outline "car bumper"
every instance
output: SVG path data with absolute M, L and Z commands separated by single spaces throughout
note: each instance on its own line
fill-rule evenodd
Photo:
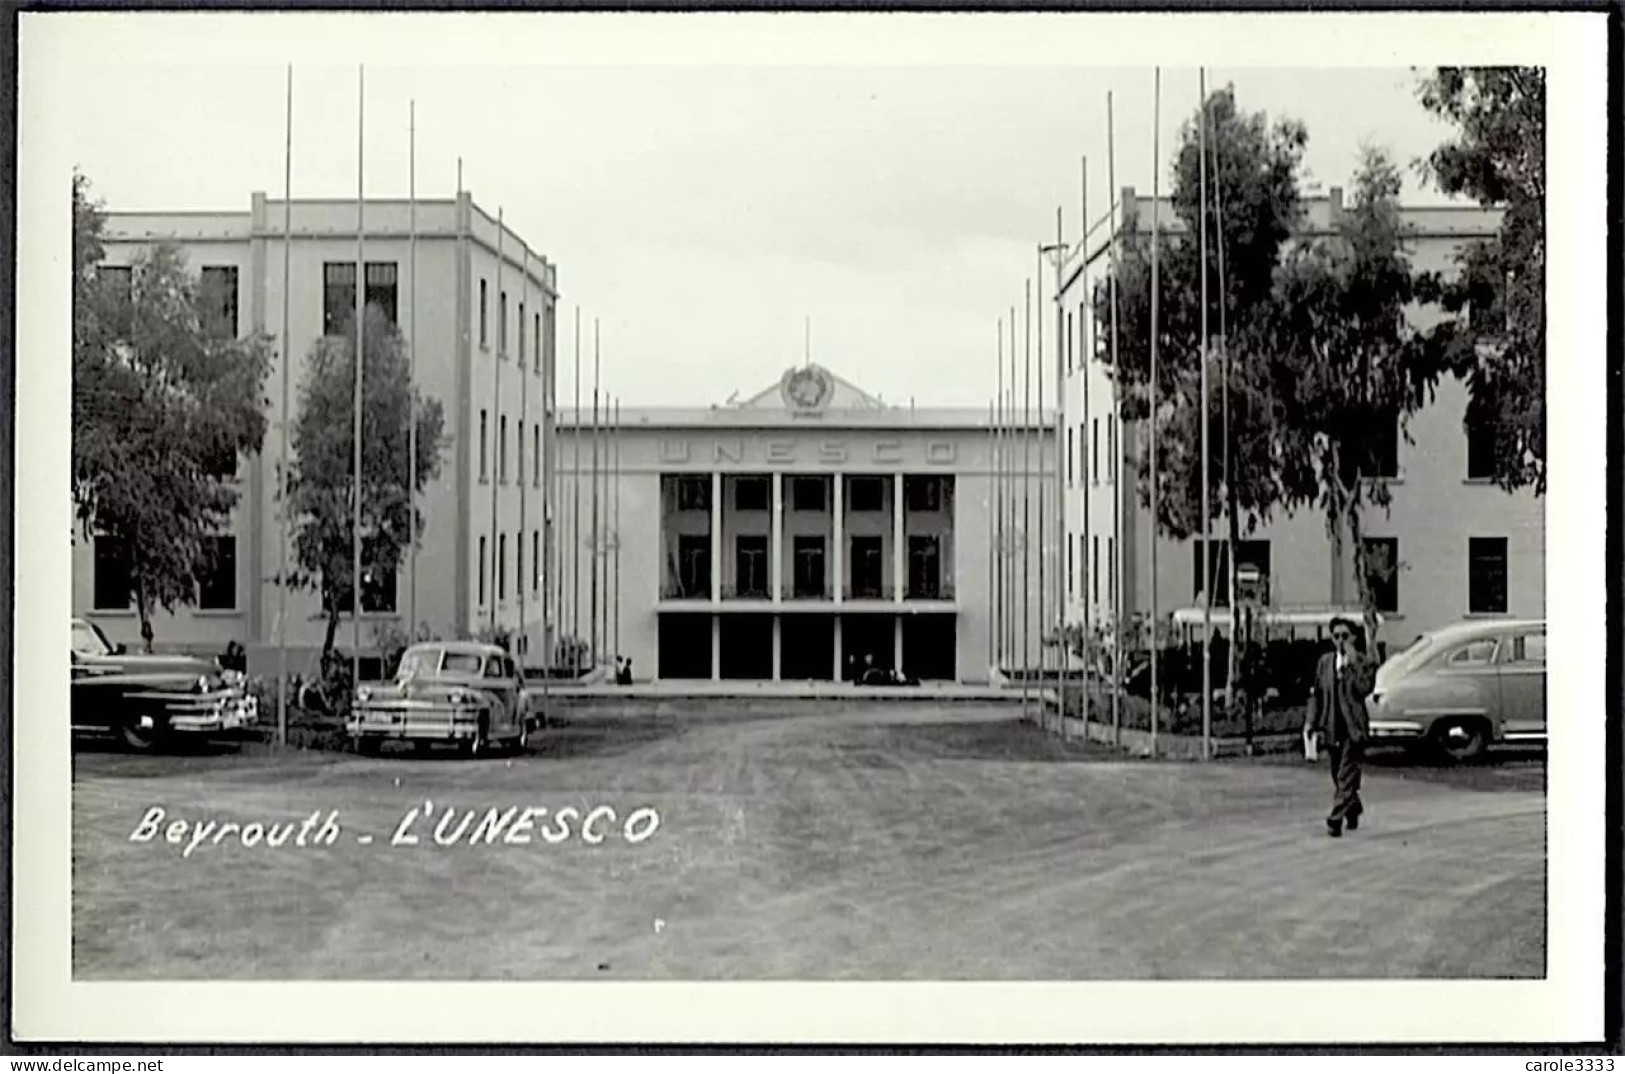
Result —
M 1420 740 L 1425 737 L 1426 729 L 1421 723 L 1412 721 L 1387 719 L 1371 720 L 1369 726 L 1370 736 L 1373 740 L 1392 741 Z
M 353 737 L 371 737 L 410 740 L 459 741 L 473 738 L 478 730 L 478 710 L 474 707 L 403 703 L 384 707 L 368 707 L 359 711 L 347 722 L 347 733 Z
M 175 695 L 165 700 L 165 712 L 168 730 L 179 733 L 202 735 L 221 733 L 244 729 L 258 722 L 258 700 L 253 696 L 233 691 L 217 691 L 212 693 L 195 695 Z M 141 717 L 141 723 L 149 728 L 152 722 L 150 717 Z

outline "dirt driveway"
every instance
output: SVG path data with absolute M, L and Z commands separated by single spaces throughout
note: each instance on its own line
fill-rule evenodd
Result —
M 84 749 L 77 755 L 74 790 L 74 967 L 78 978 L 443 979 L 1038 979 L 1542 976 L 1545 963 L 1545 800 L 1540 757 L 1512 757 L 1462 774 L 1381 761 L 1366 774 L 1367 824 L 1336 842 L 1320 827 L 1331 784 L 1324 769 L 1291 762 L 1146 763 L 1063 745 L 1016 720 L 1009 706 L 878 704 L 731 715 L 719 710 L 612 718 L 579 711 L 524 756 L 479 761 L 389 753 L 379 759 L 297 752 L 146 757 Z

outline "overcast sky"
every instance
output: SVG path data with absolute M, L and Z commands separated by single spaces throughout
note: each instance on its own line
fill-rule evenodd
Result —
M 917 22 L 872 47 L 751 49 L 726 32 L 749 20 L 692 20 L 657 47 L 642 19 L 217 16 L 74 17 L 24 28 L 24 64 L 30 62 L 30 32 L 54 65 L 49 115 L 109 208 L 246 210 L 252 190 L 282 196 L 285 64 L 294 63 L 294 197 L 353 198 L 356 180 L 357 63 L 366 61 L 366 190 L 369 197 L 405 197 L 408 187 L 408 102 L 416 99 L 418 196 L 451 197 L 461 156 L 465 188 L 559 266 L 561 391 L 568 392 L 573 311 L 601 321 L 606 384 L 629 404 L 710 403 L 769 384 L 802 356 L 804 318 L 811 317 L 811 357 L 892 402 L 983 406 L 991 393 L 995 324 L 1036 270 L 1036 243 L 1053 240 L 1057 205 L 1074 240 L 1080 213 L 1080 158 L 1087 155 L 1090 216 L 1108 206 L 1106 93 L 1114 94 L 1116 184 L 1152 188 L 1153 70 L 1103 46 L 1085 18 L 1039 27 L 998 16 L 959 22 L 953 50 L 933 47 Z M 1394 63 L 1339 69 L 1290 66 L 1302 53 L 1284 41 L 1273 66 L 1225 66 L 1225 49 L 1212 57 L 1208 85 L 1234 84 L 1241 107 L 1307 123 L 1309 184 L 1347 185 L 1363 142 L 1386 147 L 1407 167 L 1449 133 L 1416 103 L 1416 72 Z M 1162 69 L 1163 166 L 1198 98 L 1195 66 L 1176 64 Z M 1444 200 L 1408 168 L 1408 200 Z M 978 51 L 994 28 L 1003 46 Z

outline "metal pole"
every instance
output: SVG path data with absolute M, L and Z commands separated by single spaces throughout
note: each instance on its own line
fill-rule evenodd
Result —
M 595 316 L 593 323 L 594 337 L 591 445 L 592 451 L 591 525 L 590 534 L 592 557 L 590 568 L 590 628 L 591 638 L 589 651 L 592 668 L 597 668 L 599 661 L 599 558 L 600 536 L 599 499 L 599 404 L 600 400 L 599 323 Z
M 1122 657 L 1123 601 L 1124 583 L 1122 569 L 1123 546 L 1121 524 L 1123 461 L 1120 378 L 1113 387 L 1112 407 L 1117 427 L 1116 447 L 1113 453 L 1114 476 L 1113 501 L 1114 567 L 1112 724 L 1114 744 L 1120 744 Z M 1112 214 L 1110 241 L 1111 274 L 1109 288 L 1110 310 L 1111 358 L 1114 377 L 1120 369 L 1118 362 L 1118 266 L 1119 224 L 1124 207 L 1118 205 Z M 1115 182 L 1112 94 L 1108 91 L 1108 184 L 1111 203 L 1115 205 L 1119 197 Z
M 1030 545 L 1028 539 L 1031 529 L 1031 398 L 1032 378 L 1031 355 L 1031 279 L 1024 282 L 1023 370 L 1022 451 L 1021 493 L 1022 497 L 1021 630 L 1021 651 L 1023 714 L 1027 713 L 1029 679 L 1031 670 L 1030 635 L 1031 592 L 1030 587 Z
M 613 627 L 613 651 L 619 659 L 620 653 L 619 637 L 621 588 L 620 553 L 621 544 L 620 533 L 620 506 L 622 477 L 620 468 L 622 431 L 620 421 L 620 397 L 614 399 L 614 413 L 612 429 L 613 460 L 612 469 L 614 480 L 612 502 L 612 514 L 613 596 L 614 604 Z
M 503 239 L 505 230 L 503 209 L 499 206 L 497 226 L 497 307 L 498 313 L 496 339 L 497 360 L 493 368 L 492 426 L 497 438 L 494 465 L 499 469 L 491 483 L 491 537 L 493 593 L 489 606 L 489 628 L 494 636 L 498 621 L 498 605 L 504 594 L 496 585 L 505 575 L 506 559 L 500 534 L 498 503 L 499 489 L 506 479 L 505 465 L 506 437 L 501 414 L 501 368 L 506 354 L 506 313 L 503 288 Z
M 1009 308 L 1009 382 L 1006 403 L 1007 427 L 1007 490 L 1006 505 L 1008 516 L 1007 533 L 1009 546 L 1006 583 L 1007 604 L 1006 615 L 1006 661 L 1013 661 L 1016 657 L 1016 645 L 1018 632 L 1015 612 L 1019 595 L 1015 593 L 1017 577 L 1016 554 L 1021 538 L 1016 526 L 1016 492 L 1017 438 L 1019 434 L 1016 423 L 1016 333 L 1015 306 Z
M 1148 417 L 1150 448 L 1150 500 L 1149 543 L 1151 630 L 1151 709 L 1150 738 L 1152 758 L 1156 756 L 1159 710 L 1158 681 L 1159 645 L 1157 633 L 1159 609 L 1157 575 L 1157 540 L 1159 525 L 1159 480 L 1160 460 L 1157 454 L 1157 399 L 1160 266 L 1159 261 L 1160 230 L 1159 211 L 1160 183 L 1160 66 L 1154 72 L 1152 261 L 1150 328 L 1150 409 Z
M 1211 758 L 1211 713 L 1212 551 L 1213 547 L 1210 524 L 1209 484 L 1210 480 L 1208 403 L 1209 395 L 1208 344 L 1208 277 L 1206 209 L 1207 205 L 1206 184 L 1207 163 L 1206 144 L 1207 110 L 1205 83 L 1205 68 L 1199 68 L 1199 204 L 1198 215 L 1200 279 L 1200 344 L 1199 349 L 1201 392 L 1200 417 L 1201 443 L 1201 496 L 1203 592 L 1202 686 L 1203 760 Z
M 988 480 L 986 500 L 988 551 L 987 664 L 989 671 L 989 685 L 992 685 L 996 658 L 993 627 L 996 617 L 996 592 L 997 536 L 994 508 L 997 491 L 994 470 L 997 450 L 995 404 L 990 399 L 988 407 Z
M 1091 530 L 1094 494 L 1090 476 L 1098 463 L 1096 456 L 1098 445 L 1091 440 L 1083 451 L 1087 451 L 1087 468 L 1080 467 L 1080 486 L 1083 506 L 1082 519 L 1082 545 L 1079 565 L 1083 574 L 1082 601 L 1083 666 L 1081 681 L 1081 712 L 1086 731 L 1090 715 L 1090 676 L 1093 653 L 1092 631 L 1095 572 L 1095 561 L 1092 557 Z M 1093 356 L 1080 344 L 1079 368 L 1081 372 L 1081 399 L 1082 421 L 1079 434 L 1081 448 L 1084 443 L 1085 431 L 1090 428 L 1090 364 Z M 1088 220 L 1085 216 L 1083 260 L 1080 270 L 1083 293 L 1088 300 Z M 1087 157 L 1080 162 L 1084 173 L 1084 206 L 1087 213 Z M 1080 325 L 1080 340 L 1088 337 L 1086 322 Z
M 1054 574 L 1054 605 L 1057 610 L 1057 691 L 1059 716 L 1063 741 L 1067 738 L 1067 708 L 1065 691 L 1068 656 L 1064 632 L 1066 616 L 1065 587 L 1066 551 L 1069 539 L 1065 495 L 1065 422 L 1066 418 L 1065 351 L 1071 342 L 1066 332 L 1062 293 L 1062 277 L 1067 253 L 1063 240 L 1063 219 L 1058 207 L 1055 255 L 1055 288 L 1056 344 L 1055 355 L 1056 409 L 1053 429 L 1055 460 L 1054 484 L 1057 521 L 1057 550 Z M 1084 235 L 1078 244 L 1086 280 L 1087 254 L 1087 198 L 1080 207 L 1084 213 Z M 1082 289 L 1086 297 L 1088 293 L 1086 284 Z
M 540 468 L 542 495 L 542 562 L 544 566 L 542 601 L 543 672 L 542 679 L 542 718 L 545 722 L 550 716 L 550 682 L 555 659 L 552 632 L 552 607 L 557 573 L 552 553 L 553 541 L 552 485 L 554 423 L 553 390 L 555 356 L 546 343 L 553 333 L 546 327 L 553 322 L 554 313 L 549 304 L 546 263 L 544 259 L 541 302 L 542 328 L 538 330 L 534 344 L 541 359 L 543 374 L 542 430 L 540 436 L 541 449 L 537 464 Z
M 1047 593 L 1045 562 L 1046 548 L 1045 489 L 1048 482 L 1040 481 L 1038 501 L 1038 560 L 1037 564 L 1038 588 L 1038 664 L 1037 708 L 1040 725 L 1048 727 L 1048 715 L 1043 693 L 1047 669 L 1047 653 L 1045 643 Z M 1042 328 L 1043 318 L 1039 314 L 1041 303 L 1036 292 L 1034 298 L 1035 356 L 1037 368 L 1037 400 L 1038 428 L 1043 430 L 1047 425 L 1043 418 L 1044 402 L 1043 377 Z M 1043 253 L 1040 246 L 1035 267 L 1035 287 L 1041 291 Z M 1044 453 L 1041 441 L 1037 453 L 1039 471 L 1042 472 Z
M 288 574 L 288 532 L 291 516 L 288 500 L 288 463 L 291 349 L 290 341 L 291 219 L 292 68 L 290 63 L 287 72 L 286 139 L 285 144 L 284 263 L 282 294 L 279 496 L 281 508 L 279 532 L 280 553 L 279 557 L 278 664 L 278 710 L 277 741 L 279 746 L 286 746 L 287 718 L 287 657 L 286 634 Z
M 530 274 L 528 245 L 522 244 L 522 269 L 519 290 L 521 301 L 517 304 L 516 333 L 518 344 L 515 360 L 521 391 L 521 405 L 516 437 L 516 478 L 519 496 L 519 519 L 516 554 L 516 586 L 518 601 L 518 627 L 520 640 L 515 644 L 515 649 L 528 649 L 527 588 L 523 570 L 528 501 L 525 476 L 525 445 L 523 435 L 528 417 L 528 386 L 530 379 L 525 350 L 525 310 L 529 292 Z M 532 566 L 533 575 L 539 568 L 538 552 L 533 549 Z M 532 467 L 539 461 L 532 459 Z
M 357 228 L 355 300 L 356 342 L 354 356 L 353 475 L 352 538 L 352 684 L 360 683 L 361 562 L 363 396 L 365 285 L 364 240 L 364 66 L 358 68 L 358 155 Z
M 997 393 L 995 399 L 995 452 L 996 536 L 994 544 L 996 557 L 994 582 L 995 594 L 995 663 L 1002 674 L 1007 654 L 1005 631 L 1007 588 L 1005 584 L 1005 562 L 1008 544 L 1008 536 L 1005 524 L 1005 502 L 1006 496 L 1005 465 L 1008 452 L 1004 379 L 1004 326 L 1002 317 L 997 319 Z
M 417 461 L 416 354 L 415 258 L 417 238 L 415 216 L 415 100 L 409 104 L 409 285 L 408 386 L 409 408 L 408 451 L 409 474 L 408 487 L 409 512 L 409 540 L 408 639 L 415 639 L 418 619 L 416 614 L 417 580 L 416 572 L 418 540 L 416 510 Z
M 580 346 L 581 342 L 580 305 L 575 310 L 574 406 L 572 421 L 572 437 L 574 452 L 571 486 L 572 492 L 572 507 L 571 514 L 572 536 L 571 540 L 572 582 L 570 594 L 572 641 L 573 646 L 580 642 L 580 555 L 582 544 L 580 528 L 581 428 Z M 573 658 L 574 670 L 579 671 L 579 657 Z
M 1214 182 L 1213 201 L 1219 289 L 1219 353 L 1221 368 L 1221 415 L 1222 483 L 1225 493 L 1224 509 L 1227 540 L 1235 531 L 1231 482 L 1229 396 L 1230 365 L 1228 351 L 1227 317 L 1228 293 L 1226 271 L 1218 140 L 1215 136 L 1212 145 Z M 1230 644 L 1225 693 L 1225 711 L 1231 712 L 1241 648 L 1238 618 L 1236 548 L 1229 546 L 1227 583 L 1231 620 Z

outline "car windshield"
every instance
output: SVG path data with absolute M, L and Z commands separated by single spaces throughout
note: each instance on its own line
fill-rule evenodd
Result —
M 433 674 L 438 668 L 440 657 L 440 649 L 413 649 L 404 654 L 396 673 L 396 679 L 402 681 Z
M 454 653 L 448 652 L 445 656 L 442 670 L 449 673 L 477 675 L 481 672 L 483 661 L 481 656 L 477 653 Z
M 71 652 L 82 655 L 95 656 L 110 655 L 111 650 L 97 629 L 90 624 L 81 621 L 72 623 Z

